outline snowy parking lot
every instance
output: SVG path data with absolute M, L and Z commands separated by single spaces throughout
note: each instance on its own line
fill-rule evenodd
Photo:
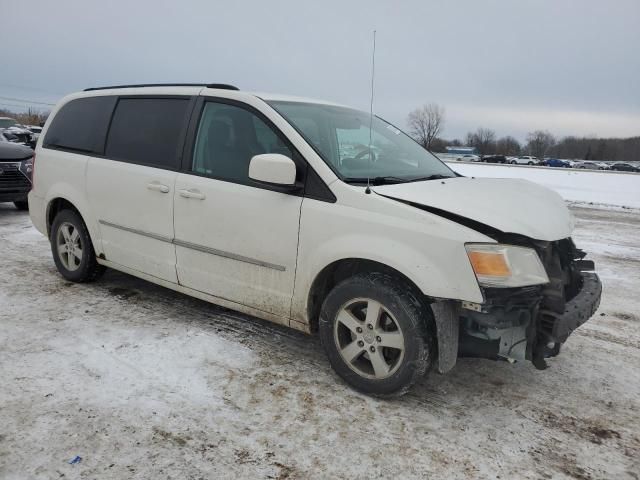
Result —
M 604 206 L 617 206 L 640 209 L 640 174 L 636 173 L 560 168 L 553 168 L 522 165 L 513 165 L 461 162 L 447 162 L 448 166 L 457 172 L 465 176 L 526 179 L 543 185 L 559 193 L 565 200 Z
M 66 282 L 55 270 L 47 240 L 32 228 L 28 215 L 0 203 L 0 479 L 100 478 L 179 479 L 222 478 L 520 478 L 639 479 L 640 463 L 640 210 L 571 207 L 577 221 L 575 240 L 595 260 L 605 288 L 600 311 L 567 341 L 560 356 L 550 360 L 550 369 L 540 372 L 530 366 L 464 358 L 446 377 L 431 373 L 406 396 L 389 402 L 356 394 L 332 373 L 317 339 L 202 302 L 111 270 L 99 282 L 83 285 Z

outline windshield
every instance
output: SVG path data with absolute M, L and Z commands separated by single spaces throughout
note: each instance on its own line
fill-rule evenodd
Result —
M 17 124 L 16 120 L 9 118 L 3 118 L 1 119 L 0 120 L 0 128 L 7 128 L 12 126 L 17 125 Z
M 329 166 L 346 182 L 357 183 L 366 183 L 368 177 L 374 183 L 394 183 L 457 176 L 444 163 L 394 126 L 377 117 L 373 118 L 371 133 L 371 147 L 369 151 L 370 131 L 370 114 L 348 108 L 319 104 L 279 101 L 271 101 L 271 105 L 292 124 L 315 149 Z

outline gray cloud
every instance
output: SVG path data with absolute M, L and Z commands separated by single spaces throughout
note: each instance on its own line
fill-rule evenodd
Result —
M 0 96 L 55 102 L 60 95 L 94 85 L 173 81 L 220 81 L 234 83 L 246 90 L 270 91 L 328 99 L 368 109 L 371 42 L 371 30 L 378 29 L 376 113 L 403 127 L 408 111 L 426 102 L 438 102 L 447 108 L 445 137 L 461 136 L 480 125 L 522 138 L 529 129 L 548 128 L 557 135 L 574 134 L 625 135 L 640 134 L 640 28 L 640 3 L 636 0 L 557 0 L 361 1 L 173 2 L 144 0 L 99 2 L 61 1 L 13 2 L 3 9 L 0 31 L 4 65 L 0 71 Z

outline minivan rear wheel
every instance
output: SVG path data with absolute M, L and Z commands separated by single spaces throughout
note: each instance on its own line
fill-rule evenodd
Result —
M 366 273 L 357 275 L 341 282 L 328 294 L 323 304 L 320 316 L 319 331 L 322 343 L 331 365 L 338 375 L 354 388 L 364 393 L 380 396 L 398 396 L 406 393 L 417 380 L 422 377 L 431 365 L 434 348 L 432 312 L 414 293 L 412 288 L 401 280 L 389 274 L 377 273 Z
M 56 215 L 52 225 L 50 239 L 53 257 L 57 268 L 61 275 L 68 280 L 81 283 L 95 280 L 105 271 L 105 267 L 97 263 L 95 252 L 87 228 L 79 214 L 72 210 L 63 210 Z

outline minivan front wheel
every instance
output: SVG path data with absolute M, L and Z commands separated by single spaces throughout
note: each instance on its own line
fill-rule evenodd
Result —
M 61 275 L 68 280 L 75 282 L 88 282 L 96 279 L 104 272 L 105 268 L 97 263 L 95 252 L 87 228 L 79 214 L 71 210 L 63 210 L 56 215 L 52 226 L 50 240 L 53 257 L 57 268 Z
M 323 304 L 319 324 L 321 340 L 333 369 L 348 383 L 356 389 L 365 393 L 382 396 L 401 395 L 407 392 L 414 383 L 425 374 L 431 363 L 433 354 L 432 315 L 430 309 L 412 292 L 412 288 L 397 278 L 387 274 L 377 273 L 368 273 L 354 276 L 338 284 L 327 296 Z

